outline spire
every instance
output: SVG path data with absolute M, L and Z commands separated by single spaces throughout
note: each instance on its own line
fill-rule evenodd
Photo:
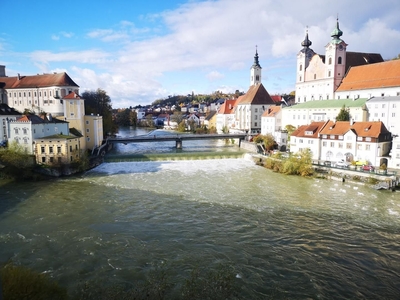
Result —
M 255 67 L 261 68 L 260 64 L 259 63 L 259 58 L 257 50 L 257 44 L 256 47 L 256 52 L 254 58 L 254 62 L 252 67 L 254 68 Z
M 306 31 L 306 36 L 304 40 L 301 44 L 304 48 L 309 48 L 312 44 L 313 43 L 309 40 L 308 33 L 308 28 Z
M 339 29 L 339 25 L 338 16 L 337 19 L 336 28 L 332 31 L 331 35 L 332 39 L 332 43 L 339 44 L 342 40 L 340 38 L 343 34 L 343 32 Z

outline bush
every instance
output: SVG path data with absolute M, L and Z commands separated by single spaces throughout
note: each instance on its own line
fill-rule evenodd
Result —
M 32 300 L 39 299 L 66 299 L 68 298 L 66 289 L 62 288 L 56 283 L 51 280 L 47 275 L 36 273 L 24 267 L 7 264 L 0 269 L 0 277 L 2 285 L 4 299 L 11 300 L 28 299 Z

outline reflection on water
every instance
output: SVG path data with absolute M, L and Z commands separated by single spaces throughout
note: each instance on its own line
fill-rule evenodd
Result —
M 49 182 L 4 184 L 0 186 L 1 209 L 0 214 L 0 261 L 10 260 L 49 274 L 72 290 L 83 280 L 118 282 L 142 280 L 155 265 L 165 264 L 168 275 L 175 282 L 180 282 L 197 265 L 212 269 L 222 263 L 232 266 L 237 274 L 235 283 L 240 289 L 240 299 L 282 298 L 297 299 L 394 299 L 400 294 L 400 200 L 399 194 L 373 190 L 364 186 L 331 181 L 308 179 L 281 175 L 256 166 L 249 159 L 236 159 L 153 162 L 132 162 L 104 164 L 80 177 L 60 179 Z

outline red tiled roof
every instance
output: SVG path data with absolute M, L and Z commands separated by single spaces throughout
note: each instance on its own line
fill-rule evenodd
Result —
M 63 99 L 81 99 L 79 95 L 75 92 L 70 92 L 69 94 L 63 97 Z
M 218 113 L 221 114 L 232 114 L 236 103 L 237 101 L 240 97 L 237 99 L 225 100 L 225 101 L 221 106 L 219 109 Z
M 4 89 L 32 88 L 37 88 L 53 86 L 74 86 L 79 87 L 68 75 L 68 74 L 64 72 L 62 73 L 48 74 L 28 76 L 4 77 L 0 77 L 0 81 L 5 83 Z
M 324 126 L 327 123 L 325 122 L 312 122 L 311 124 L 307 125 L 303 125 L 301 126 L 292 133 L 291 136 L 301 137 L 308 138 L 318 138 L 318 134 Z M 307 133 L 311 132 L 313 134 L 306 134 L 307 131 Z
M 320 131 L 320 134 L 333 135 L 343 135 L 349 131 L 349 130 L 353 130 L 357 136 L 362 137 L 369 137 L 378 138 L 382 134 L 388 133 L 387 129 L 381 121 L 359 122 L 355 122 L 351 126 L 349 121 L 338 121 L 336 122 L 332 121 L 328 121 L 327 125 Z
M 393 60 L 389 61 L 367 65 L 354 67 L 351 68 L 346 76 L 337 90 L 338 91 L 358 90 L 367 89 L 391 87 L 400 86 L 400 60 Z
M 266 109 L 262 115 L 262 117 L 274 117 L 281 109 L 281 107 L 279 106 L 272 106 L 267 109 Z
M 267 105 L 271 105 L 275 104 L 271 97 L 265 88 L 262 84 L 255 84 L 257 85 L 252 85 L 246 93 L 246 94 L 238 98 L 241 100 L 237 102 L 239 105 L 244 104 L 263 105 L 263 104 Z

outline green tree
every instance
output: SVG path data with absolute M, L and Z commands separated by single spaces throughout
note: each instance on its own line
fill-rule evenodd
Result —
M 185 120 L 182 120 L 178 125 L 177 131 L 181 132 L 185 132 L 186 130 L 186 124 Z
M 259 135 L 257 136 L 252 140 L 256 143 L 262 143 L 267 151 L 270 151 L 276 148 L 277 146 L 277 144 L 272 134 L 269 134 L 265 135 Z
M 116 132 L 117 128 L 116 124 L 112 121 L 112 107 L 111 98 L 107 95 L 106 91 L 99 88 L 95 91 L 85 91 L 82 95 L 82 97 L 85 101 L 85 114 L 94 114 L 102 116 L 103 122 L 103 130 L 105 136 Z
M 136 112 L 131 109 L 127 108 L 127 109 L 121 111 L 116 114 L 116 123 L 120 126 L 136 126 L 137 122 L 137 116 Z
M 336 121 L 350 121 L 350 115 L 349 108 L 346 108 L 344 104 L 343 106 L 339 112 L 336 118 Z

